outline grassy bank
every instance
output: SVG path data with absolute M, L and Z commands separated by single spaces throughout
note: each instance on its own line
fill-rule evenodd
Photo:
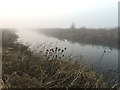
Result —
M 65 39 L 74 43 L 76 42 L 81 43 L 87 44 L 98 45 L 106 46 L 110 47 L 117 48 L 118 44 L 118 30 L 117 28 L 109 29 L 105 29 L 99 28 L 101 29 L 88 28 L 84 28 L 72 29 L 56 28 L 56 29 L 54 28 L 52 29 L 46 29 L 38 30 L 38 32 L 41 32 L 46 35 L 52 37 L 58 38 L 59 40 L 63 40 Z
M 103 76 L 100 75 L 91 70 L 87 70 L 81 65 L 77 63 L 72 64 L 71 62 L 67 60 L 63 60 L 64 55 L 63 52 L 68 48 L 64 48 L 62 49 L 58 47 L 53 48 L 41 49 L 39 53 L 35 53 L 30 50 L 29 47 L 30 46 L 24 46 L 24 45 L 19 43 L 15 43 L 18 37 L 14 32 L 7 30 L 5 31 L 3 31 L 3 73 L 2 77 L 4 83 L 3 87 L 6 88 L 60 88 L 62 87 L 67 89 L 75 87 L 76 88 L 102 88 L 113 87 L 108 85 L 107 85 L 106 81 Z M 41 46 L 43 45 L 38 45 L 37 48 Z

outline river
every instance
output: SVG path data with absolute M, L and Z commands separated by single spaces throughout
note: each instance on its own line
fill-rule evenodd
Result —
M 27 43 L 31 44 L 31 48 L 37 46 L 39 44 L 44 43 L 49 46 L 51 43 L 51 47 L 67 48 L 65 52 L 65 56 L 73 55 L 71 56 L 73 57 L 78 56 L 82 56 L 82 59 L 81 60 L 77 58 L 75 60 L 80 63 L 85 63 L 86 65 L 91 63 L 92 64 L 98 66 L 99 66 L 99 70 L 104 71 L 112 69 L 113 70 L 117 70 L 118 68 L 118 49 L 112 48 L 112 49 L 108 47 L 97 45 L 92 45 L 80 43 L 73 43 L 69 41 L 65 40 L 62 40 L 62 41 L 56 38 L 51 37 L 47 37 L 47 36 L 37 32 L 34 30 L 18 30 L 17 34 L 19 37 L 18 42 L 25 44 Z M 106 50 L 105 54 L 104 51 L 104 50 Z

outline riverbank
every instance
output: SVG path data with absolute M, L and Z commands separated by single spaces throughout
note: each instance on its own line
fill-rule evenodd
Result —
M 62 48 L 57 47 L 50 49 L 42 49 L 39 53 L 35 53 L 30 50 L 28 46 L 24 46 L 23 44 L 17 43 L 13 43 L 17 40 L 18 36 L 15 33 L 8 30 L 5 32 L 3 32 L 3 39 L 4 37 L 3 44 L 3 75 L 4 87 L 7 88 L 62 88 L 60 87 L 67 88 L 74 88 L 72 87 L 79 88 L 106 88 L 110 86 L 108 85 L 107 84 L 105 78 L 101 75 L 98 74 L 91 70 L 87 70 L 81 65 L 77 63 L 72 64 L 70 61 L 64 60 L 63 59 L 64 55 L 62 54 L 66 49 L 67 48 L 60 49 Z M 42 46 L 40 45 L 38 46 L 36 46 L 36 48 Z
M 80 43 L 86 44 L 97 45 L 107 46 L 111 48 L 118 48 L 118 30 L 117 28 L 109 29 L 100 29 L 86 28 L 70 29 L 58 28 L 54 28 L 52 29 L 38 29 L 38 32 L 42 33 L 47 36 L 52 37 L 58 38 L 60 40 L 67 40 L 72 42 L 75 43 L 75 42 Z

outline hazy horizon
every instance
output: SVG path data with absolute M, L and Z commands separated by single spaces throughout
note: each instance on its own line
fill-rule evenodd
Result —
M 75 24 L 77 28 L 81 27 L 96 28 L 106 28 L 117 27 L 118 25 L 118 1 L 120 0 L 89 0 L 91 1 L 85 0 L 0 0 L 0 13 L 1 11 L 0 18 L 0 27 L 3 28 L 69 28 L 72 23 L 76 23 Z

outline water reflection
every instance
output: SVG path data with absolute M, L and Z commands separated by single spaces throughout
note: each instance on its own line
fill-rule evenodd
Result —
M 74 56 L 82 56 L 82 61 L 78 59 L 76 59 L 77 61 L 81 63 L 81 62 L 84 63 L 91 63 L 96 65 L 102 68 L 101 69 L 101 70 L 105 68 L 106 69 L 111 69 L 111 68 L 116 70 L 118 67 L 118 51 L 117 49 L 113 49 L 108 47 L 92 45 L 80 43 L 73 43 L 69 41 L 65 40 L 59 40 L 55 38 L 51 37 L 47 37 L 47 36 L 41 34 L 34 31 L 20 31 L 16 34 L 18 34 L 20 38 L 19 37 L 18 42 L 20 42 L 24 43 L 24 44 L 28 42 L 30 45 L 31 43 L 31 47 L 37 46 L 38 44 L 42 44 L 42 43 L 46 44 L 46 46 L 50 47 L 54 47 L 56 46 L 61 48 L 65 48 L 66 47 L 67 49 L 65 53 L 67 57 L 68 56 L 71 54 L 74 58 Z M 104 56 L 103 54 L 104 52 Z M 102 60 L 101 58 L 102 56 Z M 110 51 L 112 52 L 109 52 Z M 98 63 L 100 64 L 97 64 Z

